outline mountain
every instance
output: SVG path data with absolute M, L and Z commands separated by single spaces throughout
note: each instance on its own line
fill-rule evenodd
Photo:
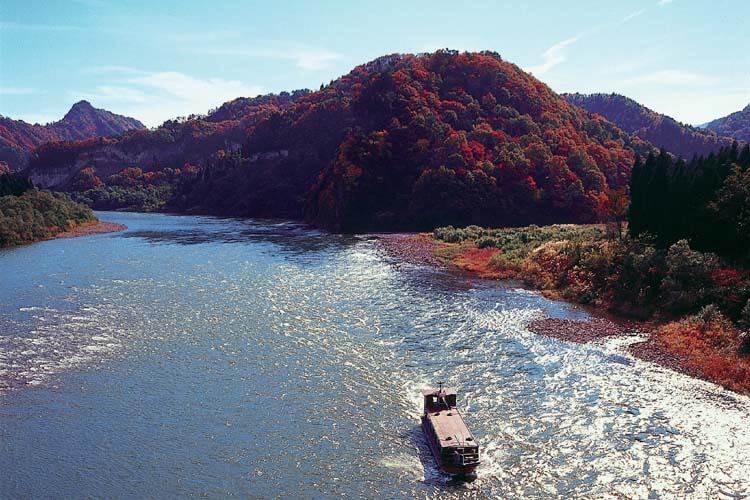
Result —
M 89 166 L 95 167 L 97 176 L 103 178 L 116 174 L 126 167 L 138 167 L 147 172 L 159 171 L 168 168 L 181 167 L 186 163 L 203 165 L 221 158 L 234 158 L 243 148 L 243 144 L 258 124 L 281 112 L 298 99 L 308 94 L 308 89 L 248 98 L 238 98 L 228 102 L 206 115 L 169 120 L 154 130 L 127 131 L 120 136 L 107 138 L 102 137 L 79 141 L 50 142 L 38 147 L 30 160 L 28 172 L 35 184 L 44 187 L 62 188 L 81 170 Z
M 695 155 L 705 155 L 731 145 L 733 141 L 727 134 L 718 135 L 714 132 L 683 124 L 666 115 L 657 113 L 629 98 L 616 94 L 575 94 L 563 94 L 569 102 L 590 112 L 600 115 L 616 124 L 621 129 L 675 155 L 690 159 Z
M 14 120 L 0 116 L 0 161 L 6 161 L 12 170 L 19 170 L 26 165 L 33 149 L 42 144 L 51 141 L 80 140 L 95 137 L 115 136 L 129 130 L 136 130 L 145 129 L 144 125 L 137 120 L 112 113 L 106 110 L 94 108 L 90 103 L 84 100 L 74 104 L 65 116 L 60 120 L 47 125 L 29 124 L 20 120 Z
M 154 131 L 129 132 L 118 138 L 48 144 L 38 149 L 28 172 L 36 184 L 65 187 L 80 170 L 89 167 L 103 180 L 126 167 L 138 167 L 146 172 L 192 164 L 202 167 L 194 180 L 178 187 L 168 209 L 184 212 L 305 219 L 324 227 L 342 231 L 427 228 L 449 224 L 520 224 L 595 220 L 597 205 L 608 189 L 626 188 L 635 155 L 645 155 L 653 149 L 647 142 L 631 137 L 601 116 L 593 116 L 568 102 L 531 75 L 491 52 L 465 53 L 445 50 L 430 54 L 385 56 L 360 66 L 318 91 L 231 101 L 209 115 L 180 122 L 168 122 Z
M 706 125 L 706 128 L 719 134 L 730 136 L 738 140 L 750 142 L 750 104 L 742 110 L 731 114 L 725 117 L 712 121 Z

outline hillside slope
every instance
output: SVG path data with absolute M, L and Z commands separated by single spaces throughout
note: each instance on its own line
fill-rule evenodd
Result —
M 717 133 L 683 124 L 666 115 L 657 113 L 633 100 L 617 94 L 563 94 L 570 103 L 602 116 L 616 124 L 619 128 L 675 155 L 690 159 L 695 155 L 705 155 L 731 145 L 733 141 L 727 134 L 717 135 Z
M 234 157 L 242 150 L 243 143 L 255 127 L 310 91 L 300 90 L 291 93 L 283 92 L 277 95 L 266 95 L 253 98 L 238 98 L 226 103 L 207 115 L 167 121 L 155 130 L 128 131 L 118 137 L 46 143 L 35 150 L 29 164 L 28 174 L 35 184 L 43 187 L 66 188 L 70 180 L 82 169 L 89 166 L 95 167 L 97 175 L 102 178 L 109 177 L 128 167 L 138 167 L 147 172 L 182 166 L 186 163 L 201 165 L 227 156 Z
M 50 145 L 32 161 L 30 173 L 36 183 L 64 186 L 76 172 L 90 165 L 102 179 L 126 167 L 138 166 L 144 171 L 180 166 L 187 161 L 202 168 L 194 180 L 181 186 L 168 206 L 175 211 L 229 215 L 302 218 L 335 230 L 416 229 L 448 224 L 518 224 L 593 220 L 600 198 L 608 189 L 626 188 L 636 152 L 644 155 L 652 146 L 625 133 L 602 117 L 591 116 L 567 101 L 531 75 L 493 53 L 464 53 L 440 51 L 432 54 L 384 56 L 357 68 L 318 91 L 300 94 L 294 98 L 257 103 L 231 102 L 207 117 L 180 123 L 168 123 L 155 131 L 132 133 L 117 139 Z
M 707 129 L 723 135 L 730 136 L 738 140 L 750 142 L 750 104 L 742 110 L 731 114 L 725 117 L 709 122 L 706 126 Z
M 0 161 L 6 161 L 12 170 L 19 170 L 27 164 L 33 149 L 42 144 L 49 141 L 80 140 L 95 137 L 115 136 L 129 130 L 136 130 L 145 129 L 144 125 L 135 119 L 115 114 L 105 110 L 95 108 L 86 101 L 80 101 L 72 106 L 66 115 L 60 120 L 47 125 L 29 124 L 23 121 L 0 117 Z

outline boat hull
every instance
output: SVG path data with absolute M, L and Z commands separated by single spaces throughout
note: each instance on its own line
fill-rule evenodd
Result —
M 421 418 L 421 423 L 422 429 L 433 456 L 441 472 L 451 475 L 463 477 L 470 477 L 475 475 L 476 465 L 461 466 L 453 464 L 449 464 L 443 463 L 439 447 L 434 434 L 431 430 L 427 423 L 427 418 L 423 415 Z

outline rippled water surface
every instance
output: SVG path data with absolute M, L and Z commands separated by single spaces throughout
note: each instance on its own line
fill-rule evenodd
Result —
M 625 353 L 627 338 L 584 346 L 531 334 L 525 325 L 542 314 L 566 318 L 586 318 L 585 312 L 516 287 L 469 278 L 454 273 L 393 262 L 372 238 L 336 236 L 310 231 L 293 224 L 154 215 L 106 213 L 102 218 L 129 225 L 127 232 L 45 242 L 0 253 L 0 497 L 295 497 L 363 496 L 368 497 L 742 497 L 750 495 L 750 399 L 633 359 Z M 473 483 L 454 482 L 437 472 L 419 427 L 419 389 L 440 379 L 458 387 L 466 419 L 482 445 L 483 462 Z

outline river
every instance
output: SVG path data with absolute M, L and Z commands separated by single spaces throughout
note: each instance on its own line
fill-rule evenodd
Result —
M 625 350 L 628 337 L 581 345 L 536 335 L 525 326 L 539 316 L 586 319 L 586 311 L 509 284 L 474 279 L 451 271 L 394 262 L 372 237 L 332 235 L 291 223 L 153 214 L 100 213 L 102 219 L 128 225 L 124 232 L 53 241 L 0 251 L 0 498 L 167 498 L 188 496 L 258 498 L 421 497 L 741 497 L 750 495 L 750 399 L 630 357 Z M 457 482 L 437 472 L 419 427 L 420 389 L 441 380 L 459 389 L 459 404 L 481 445 L 483 463 L 474 482 Z

